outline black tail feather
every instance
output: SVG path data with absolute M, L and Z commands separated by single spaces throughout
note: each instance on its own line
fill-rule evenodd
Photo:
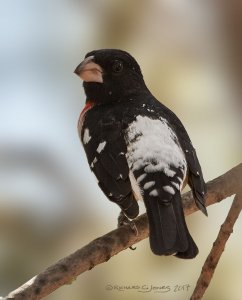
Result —
M 179 258 L 186 259 L 190 259 L 196 257 L 199 251 L 198 252 L 198 248 L 195 243 L 187 229 L 188 235 L 187 233 L 188 241 L 188 247 L 186 251 L 182 252 L 177 252 L 175 256 Z
M 149 222 L 150 234 L 149 238 L 151 248 L 154 254 L 159 255 L 170 255 L 174 254 L 180 258 L 194 258 L 198 253 L 198 249 L 189 232 L 186 225 L 181 201 L 181 197 L 178 191 L 172 198 L 171 202 L 165 204 L 161 202 L 158 197 L 144 197 L 148 218 Z

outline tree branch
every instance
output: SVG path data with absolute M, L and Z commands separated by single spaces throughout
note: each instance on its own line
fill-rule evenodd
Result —
M 209 285 L 215 271 L 216 267 L 223 252 L 225 248 L 226 243 L 230 236 L 233 231 L 233 227 L 241 211 L 242 207 L 242 196 L 238 194 L 235 197 L 231 207 L 225 221 L 221 227 L 217 237 L 209 254 L 205 262 L 193 293 L 190 300 L 201 300 L 206 290 Z
M 137 237 L 128 225 L 114 230 L 94 240 L 87 245 L 68 256 L 60 260 L 54 264 L 8 295 L 3 299 L 14 299 L 18 300 L 22 299 L 26 300 L 33 299 L 38 300 L 48 295 L 61 286 L 72 282 L 77 276 L 86 271 L 91 269 L 97 265 L 109 260 L 113 256 L 123 250 L 142 240 L 148 236 L 148 223 L 146 214 L 143 214 L 135 220 L 135 223 L 139 233 Z M 242 163 L 237 166 L 223 175 L 207 183 L 206 207 L 220 201 L 238 192 L 240 186 L 242 186 Z M 182 196 L 185 214 L 188 215 L 198 210 L 194 202 L 191 191 Z

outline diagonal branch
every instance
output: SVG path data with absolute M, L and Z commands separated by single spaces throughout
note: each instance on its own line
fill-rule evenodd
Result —
M 135 222 L 139 233 L 137 237 L 128 225 L 112 231 L 94 240 L 87 245 L 68 256 L 60 260 L 54 264 L 8 295 L 5 299 L 27 300 L 32 299 L 38 300 L 48 295 L 61 286 L 72 282 L 77 276 L 86 271 L 91 269 L 97 265 L 109 260 L 113 256 L 123 250 L 142 240 L 148 236 L 148 223 L 146 213 L 137 218 Z M 240 186 L 242 186 L 242 163 L 237 166 L 223 175 L 207 183 L 206 207 L 220 201 L 238 192 Z M 194 203 L 191 191 L 182 196 L 185 214 L 188 215 L 198 210 Z
M 209 285 L 215 271 L 216 267 L 223 252 L 225 248 L 226 243 L 230 236 L 233 231 L 233 227 L 241 211 L 242 207 L 242 195 L 238 193 L 235 197 L 231 207 L 225 221 L 221 227 L 218 235 L 208 256 L 205 262 L 193 293 L 190 300 L 201 300 L 206 290 Z

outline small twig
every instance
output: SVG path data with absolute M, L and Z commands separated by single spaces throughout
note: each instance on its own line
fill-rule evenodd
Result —
M 124 250 L 147 237 L 149 232 L 148 229 L 148 223 L 146 213 L 134 220 L 139 233 L 138 237 L 128 226 L 124 226 L 110 232 L 105 235 L 94 240 L 87 245 L 68 256 L 62 259 L 39 274 L 22 286 L 9 294 L 5 299 L 28 300 L 32 299 L 35 300 L 41 299 L 49 294 L 61 286 L 72 282 L 77 276 L 86 271 L 91 269 L 97 265 L 106 261 L 119 252 Z M 238 192 L 239 187 L 242 186 L 242 164 L 240 164 L 223 175 L 207 183 L 207 187 L 208 191 L 206 197 L 206 206 L 216 203 Z M 184 211 L 186 215 L 190 214 L 198 210 L 195 204 L 191 191 L 182 196 L 183 199 Z
M 225 221 L 221 227 L 217 237 L 209 254 L 203 266 L 200 276 L 198 280 L 195 288 L 190 300 L 201 300 L 206 290 L 209 285 L 215 271 L 216 267 L 223 252 L 225 248 L 226 243 L 230 236 L 233 231 L 233 227 L 241 211 L 242 207 L 242 196 L 238 194 L 234 199 L 231 207 Z

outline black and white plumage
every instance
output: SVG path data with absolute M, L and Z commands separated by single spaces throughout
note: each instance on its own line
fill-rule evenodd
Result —
M 192 189 L 197 206 L 206 214 L 206 210 L 204 202 L 205 190 L 205 185 L 200 165 L 188 135 L 182 124 L 175 114 L 153 97 L 146 86 L 139 66 L 132 56 L 121 50 L 106 49 L 94 51 L 87 54 L 85 60 L 79 65 L 75 71 L 84 81 L 84 88 L 87 98 L 86 106 L 80 116 L 78 128 L 91 170 L 97 178 L 99 186 L 108 198 L 119 205 L 124 214 L 131 219 L 137 218 L 139 211 L 137 200 L 143 200 L 145 204 L 149 221 L 151 250 L 157 255 L 169 255 L 173 254 L 181 258 L 192 258 L 197 255 L 198 249 L 188 231 L 185 221 L 181 199 L 181 190 L 188 183 Z

